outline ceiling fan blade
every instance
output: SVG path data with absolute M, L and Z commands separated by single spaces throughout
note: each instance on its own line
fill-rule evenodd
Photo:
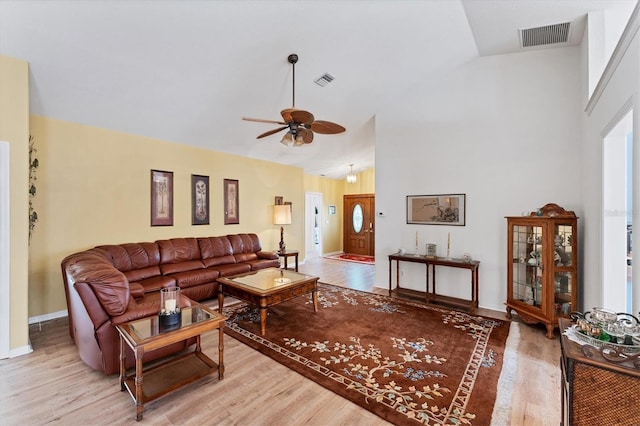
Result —
M 259 139 L 279 132 L 285 129 L 288 129 L 288 126 L 285 126 L 272 130 L 269 131 L 259 135 L 256 139 Z
M 291 112 L 291 116 L 294 122 L 298 123 L 299 124 L 312 124 L 314 121 L 314 116 L 310 112 L 302 110 L 294 110 L 292 111 Z
M 282 115 L 284 121 L 288 123 L 294 121 L 291 115 L 291 112 L 296 110 L 295 109 L 285 109 L 281 111 L 281 115 Z
M 327 121 L 318 120 L 311 123 L 311 130 L 318 133 L 323 134 L 335 134 L 345 132 L 346 130 L 344 127 L 335 123 Z
M 305 128 L 299 128 L 298 132 L 302 137 L 304 144 L 308 144 L 312 142 L 314 138 L 314 134 L 312 131 Z
M 255 122 L 270 123 L 283 125 L 287 124 L 287 123 L 279 121 L 262 119 L 252 118 L 243 117 L 242 120 Z

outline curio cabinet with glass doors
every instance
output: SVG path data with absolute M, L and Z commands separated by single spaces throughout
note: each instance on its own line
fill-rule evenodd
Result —
M 554 339 L 554 330 L 558 325 L 558 318 L 569 316 L 570 312 L 577 310 L 578 282 L 577 269 L 578 249 L 577 218 L 574 212 L 566 210 L 555 204 L 548 204 L 528 216 L 506 217 L 508 226 L 507 239 L 508 249 L 507 266 L 507 299 L 506 306 L 507 318 L 510 318 L 513 310 L 528 324 L 541 323 L 545 325 L 547 330 L 546 336 Z

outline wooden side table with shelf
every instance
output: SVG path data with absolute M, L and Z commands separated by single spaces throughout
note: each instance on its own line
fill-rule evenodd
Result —
M 290 257 L 294 257 L 295 261 L 295 266 L 294 270 L 298 273 L 298 262 L 299 252 L 296 250 L 285 250 L 283 251 L 278 251 L 276 252 L 280 258 L 284 258 L 284 269 L 288 269 L 288 258 Z
M 137 422 L 143 418 L 144 404 L 173 392 L 205 376 L 217 371 L 219 381 L 224 378 L 223 347 L 223 333 L 226 317 L 202 305 L 195 305 L 181 309 L 181 324 L 171 329 L 163 330 L 159 324 L 158 315 L 115 325 L 120 337 L 120 379 L 121 391 L 128 391 L 135 402 Z M 183 341 L 194 337 L 196 338 L 195 350 L 176 357 L 169 357 L 165 360 L 145 369 L 143 363 L 144 353 Z M 219 329 L 218 362 L 217 364 L 202 352 L 201 347 L 200 334 Z M 129 375 L 126 368 L 126 346 L 130 347 L 135 356 L 135 372 Z

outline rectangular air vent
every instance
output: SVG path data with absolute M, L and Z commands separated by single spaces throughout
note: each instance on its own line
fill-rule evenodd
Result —
M 526 47 L 543 46 L 559 43 L 566 43 L 569 39 L 569 35 L 570 23 L 568 22 L 563 23 L 539 27 L 520 30 L 520 35 L 521 47 L 525 48 Z
M 327 73 L 326 73 L 315 80 L 314 81 L 315 83 L 322 87 L 324 87 L 330 83 L 334 80 L 334 78 L 331 74 Z

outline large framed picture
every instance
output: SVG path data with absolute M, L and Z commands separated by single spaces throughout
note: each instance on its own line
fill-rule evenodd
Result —
M 407 196 L 407 224 L 449 225 L 465 226 L 465 212 L 466 208 L 465 201 L 465 194 L 437 194 L 435 195 L 413 195 Z
M 224 179 L 224 224 L 239 224 L 239 184 L 238 180 L 228 179 Z
M 151 226 L 173 226 L 173 172 L 156 170 L 151 170 Z
M 210 222 L 209 189 L 209 176 L 191 175 L 192 208 L 192 225 L 208 225 Z

